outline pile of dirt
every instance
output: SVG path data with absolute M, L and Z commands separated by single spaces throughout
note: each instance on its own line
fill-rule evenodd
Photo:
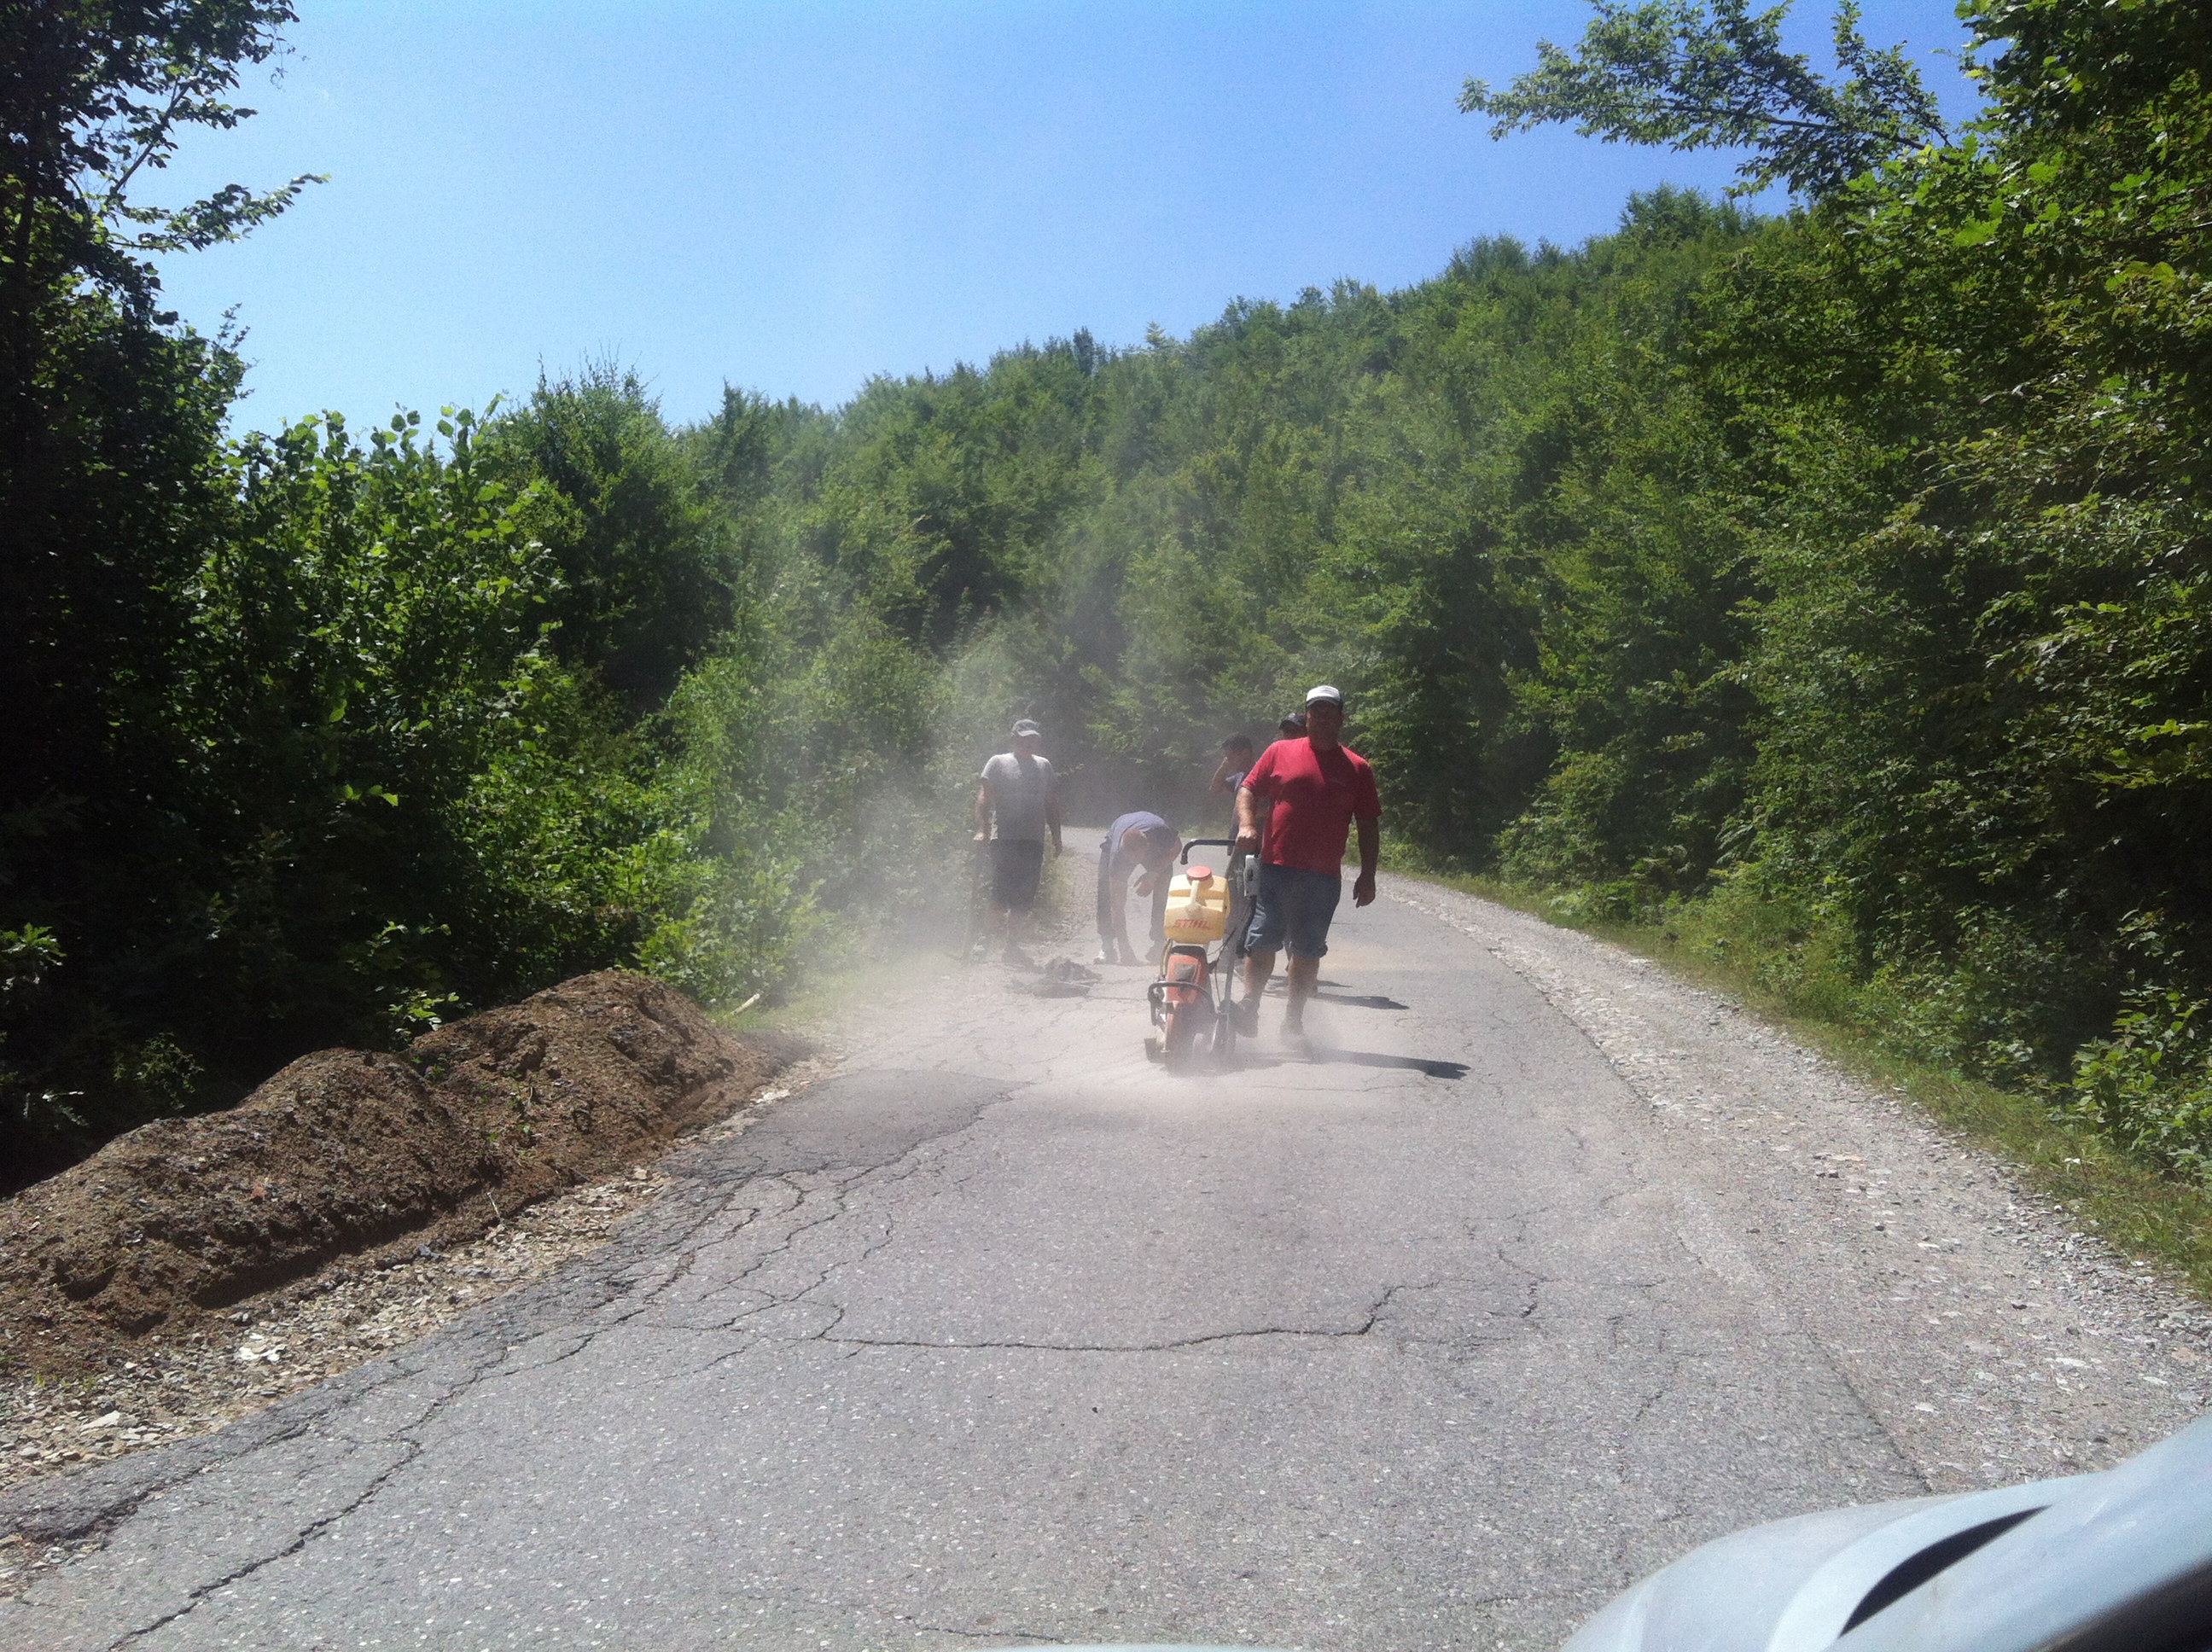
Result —
M 635 973 L 602 971 L 423 1036 L 403 1054 L 331 1049 L 301 1058 L 226 1113 L 151 1123 L 112 1142 L 88 1160 L 0 1204 L 0 1357 L 41 1373 L 84 1372 L 144 1339 L 186 1333 L 234 1303 L 313 1272 L 339 1255 L 463 1243 L 534 1200 L 621 1169 L 732 1108 L 802 1053 L 795 1040 L 739 1038 L 717 1027 L 674 990 Z

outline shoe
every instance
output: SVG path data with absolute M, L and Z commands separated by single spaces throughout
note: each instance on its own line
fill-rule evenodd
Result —
M 1259 1030 L 1259 1003 L 1256 998 L 1247 998 L 1232 1002 L 1230 1011 L 1232 1024 L 1237 1035 L 1246 1037 L 1256 1037 Z
M 1094 959 L 1094 964 L 1110 965 L 1116 963 L 1116 957 L 1113 952 L 1101 949 Z
M 1310 1036 L 1301 1023 L 1291 1021 L 1286 1018 L 1281 1027 L 1279 1036 L 1282 1042 L 1301 1047 L 1310 1045 Z
M 1001 956 L 1002 963 L 1010 967 L 1025 969 L 1034 969 L 1037 967 L 1021 948 L 1010 943 L 1005 949 Z
M 1132 951 L 1127 951 L 1121 955 L 1120 962 L 1124 966 L 1139 967 L 1146 963 L 1147 960 Z

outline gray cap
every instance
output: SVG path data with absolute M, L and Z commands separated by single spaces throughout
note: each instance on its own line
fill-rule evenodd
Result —
M 1042 738 L 1042 731 L 1034 720 L 1025 718 L 1015 721 L 1011 732 L 1015 738 L 1027 735 Z
M 1337 687 L 1328 684 L 1320 684 L 1310 689 L 1306 695 L 1304 703 L 1310 707 L 1318 702 L 1331 702 L 1341 707 L 1344 702 L 1344 695 Z

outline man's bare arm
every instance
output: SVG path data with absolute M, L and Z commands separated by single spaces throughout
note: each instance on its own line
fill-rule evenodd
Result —
M 1241 786 L 1238 790 L 1237 803 L 1238 825 L 1237 847 L 1245 853 L 1257 853 L 1260 845 L 1259 798 L 1249 786 Z
M 1379 855 L 1379 823 L 1376 819 L 1360 818 L 1356 821 L 1361 868 L 1354 886 L 1355 905 L 1360 907 L 1371 903 L 1376 896 L 1376 876 Z
M 1061 823 L 1056 785 L 1048 790 L 1045 799 L 1044 811 L 1054 854 L 1057 857 L 1062 853 Z
M 973 811 L 975 841 L 981 841 L 988 840 L 989 820 L 990 798 L 990 784 L 987 781 L 978 787 Z

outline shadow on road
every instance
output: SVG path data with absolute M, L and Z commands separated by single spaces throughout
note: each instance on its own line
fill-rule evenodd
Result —
M 1288 1065 L 1319 1065 L 1342 1064 L 1417 1071 L 1426 1076 L 1453 1080 L 1464 1079 L 1469 1070 L 1466 1063 L 1360 1051 L 1316 1048 L 1305 1055 L 1267 1055 L 1238 1054 L 1235 1066 L 1243 1070 L 1269 1068 Z
M 1430 1077 L 1457 1080 L 1465 1078 L 1469 1069 L 1467 1064 L 1453 1061 L 1351 1050 L 1315 1049 L 1310 1059 L 1314 1065 L 1346 1064 L 1376 1067 L 1411 1069 Z
M 1386 996 L 1378 994 L 1363 995 L 1349 995 L 1338 993 L 1317 993 L 1315 996 L 1317 1002 L 1346 1006 L 1386 1010 L 1407 1010 L 1409 1005 Z

